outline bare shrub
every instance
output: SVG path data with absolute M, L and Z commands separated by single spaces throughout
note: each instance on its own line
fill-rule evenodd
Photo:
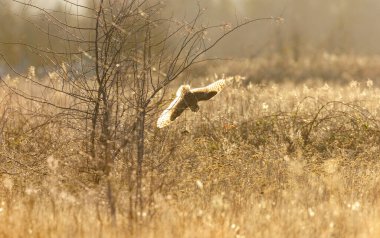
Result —
M 101 1 L 86 5 L 65 0 L 65 10 L 55 12 L 33 3 L 14 0 L 14 2 L 37 13 L 39 20 L 35 21 L 35 15 L 25 16 L 27 22 L 36 30 L 46 37 L 47 46 L 33 45 L 22 43 L 8 43 L 24 47 L 39 57 L 43 63 L 42 70 L 48 76 L 42 80 L 36 76 L 35 68 L 31 67 L 27 74 L 19 73 L 7 60 L 7 56 L 1 55 L 12 71 L 31 86 L 27 89 L 14 87 L 6 81 L 3 81 L 11 92 L 34 103 L 56 109 L 55 116 L 44 114 L 53 110 L 39 110 L 32 112 L 46 120 L 41 126 L 58 126 L 55 119 L 67 125 L 77 134 L 75 139 L 83 142 L 75 151 L 86 158 L 85 166 L 80 165 L 80 171 L 92 174 L 96 183 L 102 183 L 104 177 L 112 218 L 116 220 L 115 199 L 112 187 L 112 174 L 116 160 L 122 160 L 125 172 L 125 182 L 129 187 L 131 219 L 141 218 L 149 204 L 153 201 L 153 193 L 156 188 L 152 186 L 149 192 L 144 192 L 149 184 L 155 184 L 148 175 L 154 168 L 151 161 L 145 161 L 147 140 L 146 132 L 155 130 L 152 122 L 161 106 L 166 86 L 175 80 L 186 70 L 195 64 L 209 60 L 204 55 L 224 38 L 243 26 L 262 20 L 276 20 L 272 17 L 239 21 L 234 25 L 225 24 L 206 26 L 199 23 L 204 11 L 199 5 L 194 17 L 187 21 L 164 16 L 161 12 L 165 5 L 159 1 L 138 0 L 128 1 Z M 219 35 L 214 39 L 209 39 L 207 35 L 208 31 L 214 31 Z M 39 94 L 36 88 L 41 88 L 43 95 Z

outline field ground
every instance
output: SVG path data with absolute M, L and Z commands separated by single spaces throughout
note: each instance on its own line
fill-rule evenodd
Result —
M 247 61 L 220 66 L 212 65 L 207 72 L 196 77 L 213 79 L 213 73 L 231 75 L 240 74 L 248 76 L 245 80 L 236 76 L 236 82 L 210 102 L 201 104 L 201 110 L 197 113 L 187 112 L 169 127 L 162 130 L 154 128 L 155 115 L 147 129 L 144 183 L 147 205 L 142 214 L 140 223 L 132 222 L 130 211 L 131 198 L 125 172 L 129 159 L 127 155 L 118 159 L 108 180 L 112 185 L 115 197 L 116 217 L 110 217 L 105 181 L 95 182 L 95 174 L 85 169 L 90 159 L 84 152 L 84 146 L 81 140 L 83 131 L 81 122 L 69 117 L 47 117 L 57 109 L 26 100 L 3 86 L 0 95 L 0 174 L 0 237 L 376 237 L 380 237 L 380 89 L 378 85 L 380 78 L 379 59 L 350 56 L 326 55 L 298 62 L 276 59 Z M 66 100 L 59 95 L 48 95 L 26 81 L 8 76 L 4 81 L 16 87 L 46 96 L 59 104 Z M 195 86 L 201 81 L 194 81 Z

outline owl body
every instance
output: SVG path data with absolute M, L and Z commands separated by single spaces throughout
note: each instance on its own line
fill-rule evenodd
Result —
M 200 101 L 205 101 L 210 99 L 220 92 L 225 86 L 226 82 L 223 78 L 205 87 L 201 88 L 197 88 L 191 89 L 189 85 L 184 85 L 180 86 L 176 93 L 176 97 L 171 103 L 168 108 L 164 110 L 160 117 L 158 118 L 157 125 L 158 128 L 162 128 L 169 125 L 173 121 L 182 114 L 182 112 L 188 108 L 190 108 L 191 111 L 196 112 L 200 110 L 198 103 Z

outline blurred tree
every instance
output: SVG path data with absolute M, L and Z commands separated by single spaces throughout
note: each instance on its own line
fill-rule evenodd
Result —
M 236 35 L 227 37 L 220 45 L 207 54 L 222 57 L 251 57 L 264 54 L 277 54 L 291 57 L 296 59 L 314 52 L 324 50 L 337 53 L 345 53 L 376 54 L 380 53 L 380 34 L 375 27 L 380 18 L 380 2 L 376 0 L 368 0 L 349 2 L 345 0 L 330 1 L 326 0 L 239 0 L 199 0 L 198 2 L 201 7 L 206 9 L 207 13 L 199 19 L 203 24 L 228 23 L 235 23 L 242 20 L 246 17 L 251 18 L 266 16 L 281 16 L 286 20 L 282 26 L 265 24 L 259 25 L 252 31 L 245 28 L 238 31 Z M 31 43 L 45 48 L 48 40 L 42 33 L 34 30 L 30 22 L 22 21 L 21 15 L 32 14 L 34 19 L 46 24 L 46 19 L 38 13 L 25 8 L 15 7 L 11 0 L 0 0 L 0 19 L 4 24 L 0 24 L 0 43 L 14 42 Z M 0 52 L 8 57 L 8 61 L 20 69 L 32 65 L 38 66 L 42 64 L 28 49 L 6 44 L 0 44 Z M 180 20 L 190 20 L 196 11 L 197 0 L 166 0 L 162 15 L 169 14 Z M 70 10 L 68 1 L 56 0 L 56 4 L 42 5 L 55 15 L 58 19 L 70 20 L 63 12 Z M 81 4 L 93 7 L 96 1 L 90 0 L 82 0 Z M 88 15 L 87 8 L 82 8 L 83 15 Z M 80 18 L 81 24 L 85 24 L 86 19 Z M 57 31 L 57 28 L 52 28 L 51 31 Z M 215 36 L 210 33 L 207 37 Z M 54 47 L 64 47 L 58 45 Z
M 4 24 L 0 24 L 0 41 L 3 42 L 14 42 L 15 39 L 17 39 L 19 33 L 18 30 L 20 26 L 17 22 L 14 15 L 12 13 L 12 9 L 9 3 L 3 0 L 1 0 L 0 3 L 2 6 L 0 9 L 0 21 Z M 2 44 L 4 45 L 0 45 L 0 51 L 4 53 L 5 54 L 9 55 L 9 62 L 14 63 L 21 58 L 21 54 L 22 54 L 18 46 L 12 45 L 6 45 Z

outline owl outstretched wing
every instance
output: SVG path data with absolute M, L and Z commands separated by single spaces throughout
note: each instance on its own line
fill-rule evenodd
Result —
M 211 99 L 213 97 L 221 91 L 223 90 L 223 89 L 226 85 L 226 81 L 225 79 L 221 79 L 205 87 L 199 88 L 190 89 L 192 90 L 189 92 L 193 93 L 197 101 L 203 101 Z
M 177 96 L 171 103 L 168 108 L 166 108 L 160 116 L 157 121 L 157 126 L 158 128 L 162 128 L 167 126 L 179 116 L 182 114 L 182 113 L 187 107 L 183 96 L 177 95 Z

